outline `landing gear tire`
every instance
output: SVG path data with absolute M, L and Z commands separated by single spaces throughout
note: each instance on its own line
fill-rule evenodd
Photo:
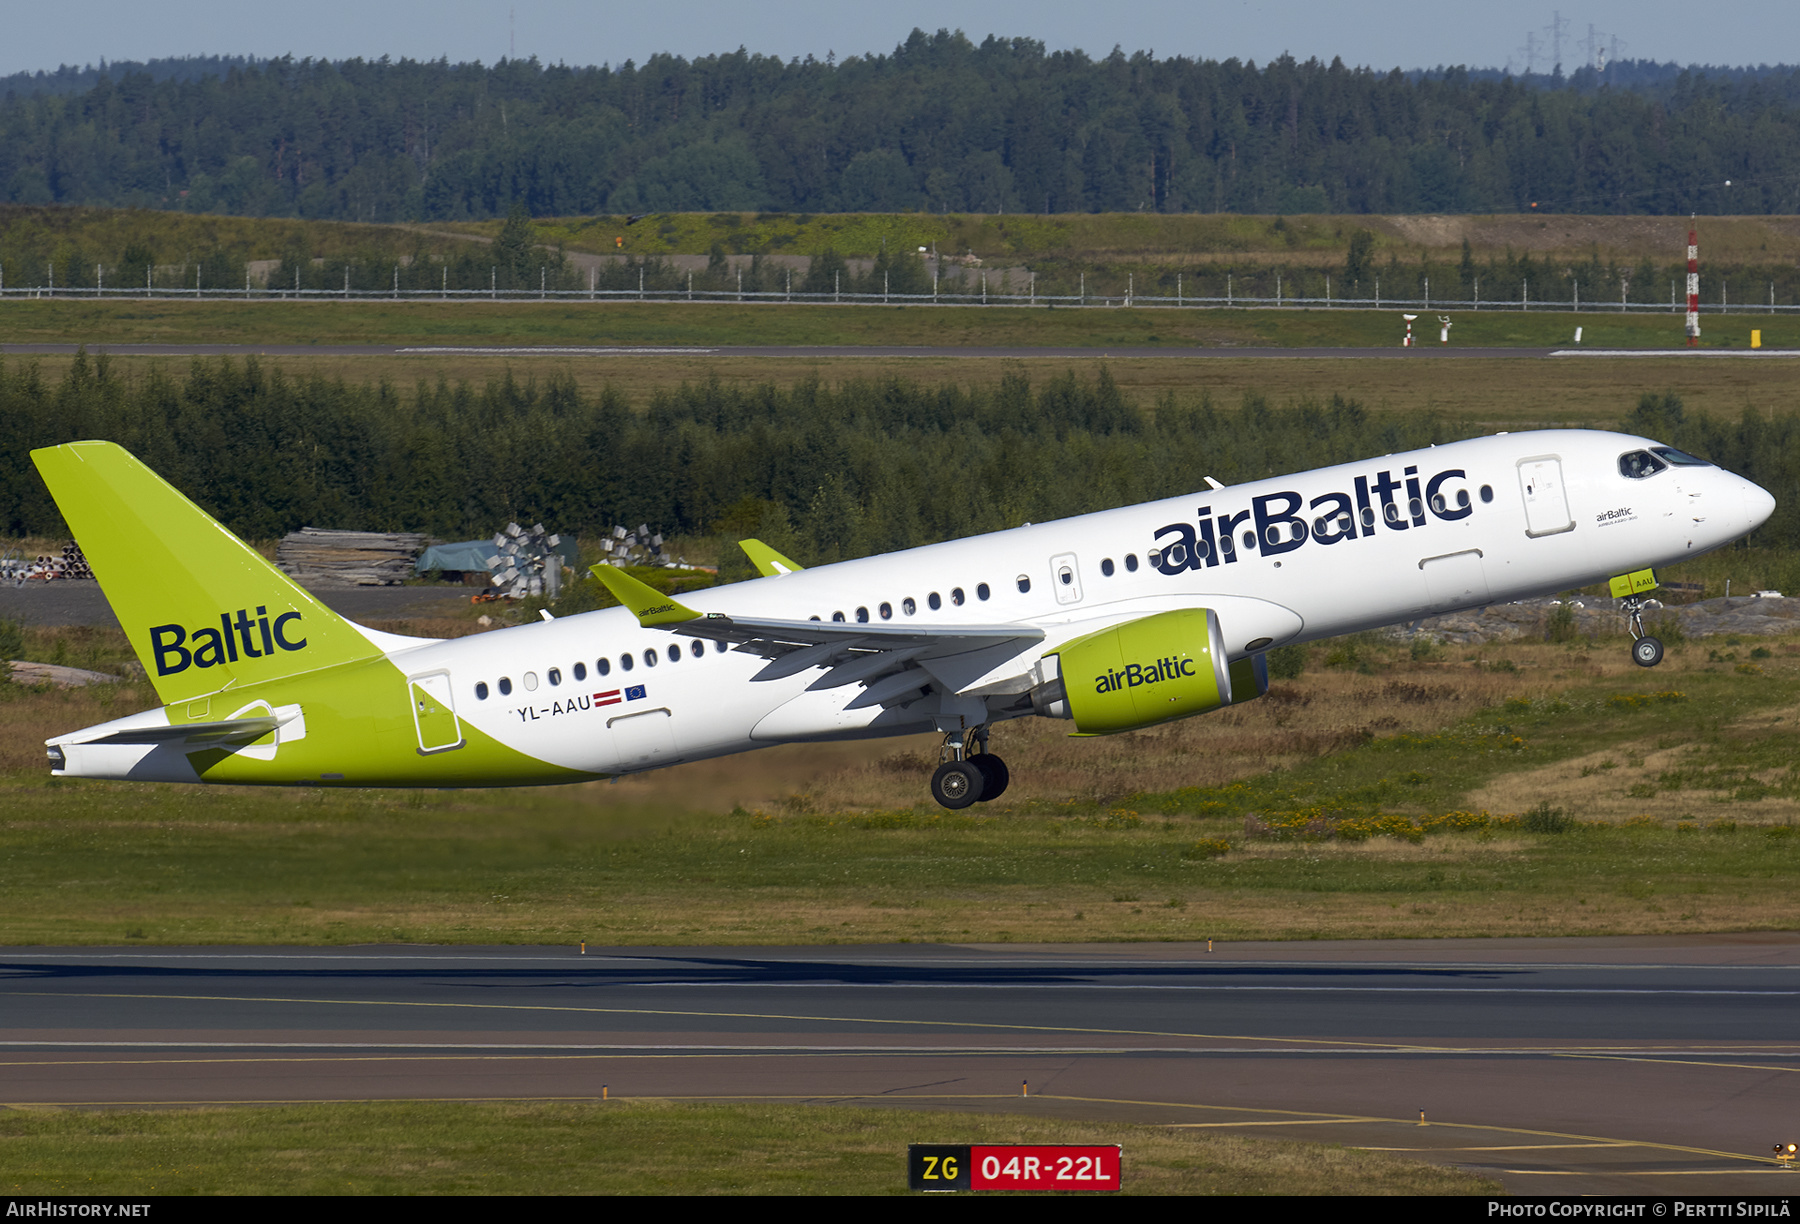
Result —
M 959 810 L 967 807 L 982 799 L 986 780 L 985 772 L 972 762 L 966 760 L 948 762 L 939 766 L 933 776 L 930 789 L 934 800 L 946 809 Z
M 979 802 L 987 802 L 998 798 L 1006 791 L 1010 778 L 1009 771 L 1002 758 L 994 754 L 984 752 L 968 757 L 967 762 L 976 766 L 985 779 Z
M 1636 639 L 1631 648 L 1633 662 L 1642 667 L 1648 668 L 1657 666 L 1663 658 L 1664 650 L 1662 643 L 1654 637 L 1645 636 Z

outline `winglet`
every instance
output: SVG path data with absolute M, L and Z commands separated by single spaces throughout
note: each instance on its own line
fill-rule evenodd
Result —
M 761 575 L 769 577 L 800 571 L 803 567 L 759 540 L 746 539 L 738 542 L 741 548 Z
M 700 619 L 701 615 L 615 567 L 606 565 L 591 566 L 592 574 L 628 609 L 637 616 L 642 626 L 652 627 Z

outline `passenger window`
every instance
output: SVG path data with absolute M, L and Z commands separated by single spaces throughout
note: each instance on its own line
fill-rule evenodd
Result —
M 603 677 L 610 674 L 611 667 L 610 660 L 606 658 L 599 658 L 596 663 L 596 670 L 599 676 Z
M 991 591 L 987 583 L 978 584 L 976 593 L 979 600 L 986 601 L 990 598 Z
M 1419 498 L 1410 498 L 1408 504 L 1409 515 L 1414 518 L 1422 517 L 1423 513 L 1423 507 Z
M 478 700 L 484 700 L 488 699 L 489 693 L 488 685 L 484 682 L 478 682 L 475 686 L 474 692 Z
M 932 592 L 928 597 L 928 604 L 931 610 L 936 611 L 941 609 L 942 603 L 941 596 L 936 592 Z
M 884 602 L 879 605 L 878 610 L 880 617 L 884 620 L 891 620 L 893 613 L 892 606 L 889 602 Z
M 535 672 L 528 671 L 522 675 L 524 686 L 527 691 L 535 691 L 538 687 L 538 678 Z
M 1160 566 L 1162 555 L 1161 551 L 1156 549 L 1152 549 L 1147 552 L 1146 556 L 1149 563 L 1154 567 Z
M 572 673 L 574 678 L 577 682 L 584 681 L 587 675 L 586 663 L 578 662 L 572 667 Z
M 1375 513 L 1372 507 L 1366 506 L 1362 508 L 1360 517 L 1365 528 L 1372 528 L 1376 522 Z
M 832 621 L 835 623 L 843 623 L 846 619 L 845 614 L 841 611 L 835 611 L 832 615 Z
M 644 662 L 647 667 L 655 667 L 658 662 L 658 657 L 655 649 L 646 649 L 643 654 Z
M 953 588 L 951 597 L 953 605 L 962 606 L 965 602 L 965 596 L 961 587 Z
M 560 669 L 552 667 L 547 673 L 547 678 L 551 686 L 559 686 L 561 682 L 562 676 Z
M 1135 554 L 1127 554 L 1125 558 L 1125 564 L 1127 571 L 1135 573 L 1139 567 L 1137 559 Z
M 510 695 L 512 691 L 512 683 L 509 677 L 501 677 L 498 682 L 498 688 L 501 695 Z
M 857 623 L 867 623 L 870 619 L 868 610 L 866 606 L 859 606 L 856 610 L 856 617 Z
M 672 644 L 666 648 L 669 661 L 673 663 L 681 661 L 682 656 L 682 652 L 679 644 Z
M 622 670 L 628 672 L 634 669 L 634 657 L 627 653 L 621 655 L 620 665 Z
M 1100 567 L 1102 574 L 1107 577 L 1113 576 L 1115 568 L 1114 563 L 1111 558 L 1106 558 L 1101 561 Z
M 1470 506 L 1470 497 L 1467 490 L 1458 490 L 1457 495 L 1457 505 L 1462 509 L 1468 509 Z
M 1242 533 L 1242 540 L 1243 546 L 1247 549 L 1254 549 L 1256 546 L 1256 537 L 1253 530 L 1247 530 Z
M 1017 577 L 1016 581 L 1017 587 L 1020 593 L 1028 593 L 1031 588 L 1031 581 L 1029 576 L 1021 574 Z
M 1492 486 L 1483 484 L 1480 490 L 1480 497 L 1484 504 L 1492 502 L 1494 496 Z
M 905 597 L 902 602 L 902 609 L 905 615 L 911 616 L 916 614 L 917 606 L 915 600 L 911 597 Z
M 703 641 L 696 639 L 690 644 L 690 654 L 695 658 L 700 658 L 704 654 L 705 646 Z

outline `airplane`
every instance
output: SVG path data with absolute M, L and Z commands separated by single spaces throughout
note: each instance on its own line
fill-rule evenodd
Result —
M 995 722 L 1031 715 L 1069 721 L 1079 737 L 1129 731 L 1241 703 L 1266 693 L 1269 649 L 1610 580 L 1632 622 L 1634 661 L 1654 667 L 1663 651 L 1638 620 L 1658 568 L 1737 540 L 1770 518 L 1776 501 L 1752 482 L 1650 439 L 1592 430 L 1507 433 L 1228 487 L 1209 477 L 1197 493 L 808 569 L 754 539 L 742 543 L 763 577 L 671 599 L 610 565 L 593 571 L 624 605 L 446 641 L 382 633 L 339 617 L 118 445 L 90 440 L 33 451 L 33 457 L 164 705 L 46 741 L 54 777 L 302 786 L 467 787 L 562 783 L 614 777 L 766 746 L 931 732 L 944 736 L 930 794 L 951 810 L 1000 797 L 1010 772 L 988 743 Z

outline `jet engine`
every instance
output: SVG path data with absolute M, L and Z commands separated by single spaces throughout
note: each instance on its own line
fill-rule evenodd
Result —
M 1079 735 L 1107 734 L 1146 727 L 1253 699 L 1268 690 L 1265 658 L 1259 654 L 1228 663 L 1217 613 L 1209 609 L 1182 609 L 1137 619 L 1068 641 L 1040 662 L 1030 696 L 1034 711 L 1043 716 L 1074 720 Z

